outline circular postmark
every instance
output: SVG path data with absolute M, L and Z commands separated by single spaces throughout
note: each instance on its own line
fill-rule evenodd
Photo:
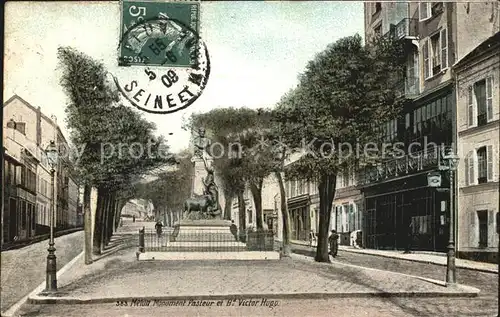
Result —
M 158 17 L 141 20 L 124 32 L 118 47 L 119 53 L 119 65 L 132 67 L 121 67 L 120 78 L 113 76 L 115 84 L 120 92 L 133 106 L 148 113 L 163 114 L 172 113 L 184 109 L 194 103 L 202 93 L 208 81 L 210 70 L 210 61 L 207 47 L 195 30 L 179 20 L 170 18 L 161 13 Z M 143 66 L 143 71 L 137 71 L 134 66 Z

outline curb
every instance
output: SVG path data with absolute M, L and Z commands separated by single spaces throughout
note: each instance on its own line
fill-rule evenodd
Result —
M 413 297 L 422 298 L 435 298 L 439 297 L 452 298 L 469 298 L 476 297 L 478 293 L 472 292 L 453 293 L 435 292 L 343 292 L 339 293 L 284 293 L 278 294 L 274 293 L 260 294 L 243 294 L 205 295 L 191 295 L 169 296 L 147 296 L 125 297 L 114 297 L 92 298 L 85 299 L 74 297 L 44 297 L 40 296 L 30 297 L 28 301 L 31 304 L 94 304 L 115 303 L 118 301 L 125 301 L 129 302 L 137 301 L 139 302 L 144 300 L 157 301 L 202 300 L 216 300 L 239 299 L 257 298 L 262 299 L 314 299 L 341 298 L 409 298 Z
M 384 272 L 389 272 L 392 274 L 403 276 L 420 280 L 430 283 L 438 285 L 443 287 L 447 287 L 446 282 L 439 280 L 424 277 L 402 273 L 382 270 L 383 269 L 370 268 L 352 264 L 348 264 L 340 262 L 334 260 L 333 263 L 344 266 L 357 268 L 358 269 L 375 271 Z M 461 284 L 457 284 L 454 286 L 450 286 L 456 290 L 461 290 L 461 293 L 454 293 L 457 294 L 476 294 L 470 297 L 475 297 L 479 294 L 480 290 L 474 287 L 466 285 Z M 317 265 L 329 265 L 332 263 L 320 262 L 315 262 L 313 258 L 303 255 L 292 255 L 292 257 L 300 260 L 311 261 Z M 451 294 L 450 292 L 446 294 Z
M 349 252 L 349 253 L 369 255 L 371 256 L 387 258 L 406 261 L 417 263 L 422 263 L 435 265 L 442 266 L 446 267 L 446 264 L 433 262 L 424 260 L 412 259 L 403 258 L 397 257 L 381 254 L 375 254 L 367 252 L 350 250 L 348 249 L 340 249 L 339 247 L 339 251 Z M 473 268 L 458 264 L 456 264 L 456 268 L 464 269 L 481 272 L 485 273 L 489 273 L 498 274 L 498 270 L 483 268 Z M 298 249 L 294 249 L 292 245 L 292 253 L 301 255 L 314 256 L 314 251 Z
M 381 257 L 394 259 L 407 261 L 419 263 L 431 264 L 435 265 L 444 266 L 446 267 L 446 264 L 423 260 L 403 258 L 380 254 L 376 254 L 360 251 L 355 251 L 347 249 L 342 250 L 340 248 L 339 250 L 352 253 L 355 253 Z M 494 270 L 495 269 L 479 268 L 473 268 L 458 264 L 455 264 L 456 268 L 464 269 L 482 272 L 487 273 L 491 273 L 498 274 L 498 271 Z
M 13 317 L 16 313 L 21 307 L 23 305 L 30 300 L 30 297 L 35 296 L 41 292 L 45 289 L 45 281 L 40 284 L 40 285 L 27 295 L 25 296 L 0 315 L 6 317 Z M 57 278 L 58 278 L 67 271 L 84 255 L 84 251 L 83 251 L 75 257 L 61 268 L 56 274 Z

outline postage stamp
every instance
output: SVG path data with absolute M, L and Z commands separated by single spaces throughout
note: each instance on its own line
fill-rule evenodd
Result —
M 135 71 L 136 67 L 131 71 L 122 71 L 119 76 L 114 76 L 115 84 L 123 96 L 134 106 L 146 112 L 160 114 L 172 113 L 188 107 L 201 95 L 207 83 L 210 71 L 209 51 L 199 35 L 199 19 L 200 13 L 198 1 L 175 2 L 122 1 L 122 16 L 121 37 L 118 48 L 118 65 L 122 67 L 139 66 L 144 68 L 143 72 Z

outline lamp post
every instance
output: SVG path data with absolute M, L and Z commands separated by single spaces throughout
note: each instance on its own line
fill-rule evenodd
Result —
M 58 162 L 58 152 L 57 147 L 54 141 L 50 141 L 50 143 L 45 150 L 47 157 L 48 163 L 50 167 L 51 181 L 51 197 L 52 203 L 51 203 L 50 226 L 50 236 L 47 260 L 46 273 L 46 285 L 45 292 L 53 292 L 57 290 L 57 276 L 55 248 L 54 237 L 55 199 L 55 189 L 54 182 L 55 168 Z
M 449 237 L 447 257 L 447 267 L 446 282 L 447 286 L 451 286 L 455 285 L 456 281 L 455 251 L 454 220 L 455 216 L 454 195 L 454 174 L 456 170 L 459 160 L 459 158 L 452 149 L 451 151 L 447 156 L 444 152 L 443 158 L 447 163 L 447 168 L 445 168 L 449 171 L 450 191 L 450 197 L 449 210 L 450 214 L 449 227 Z

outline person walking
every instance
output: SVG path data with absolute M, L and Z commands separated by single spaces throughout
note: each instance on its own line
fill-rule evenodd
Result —
M 336 257 L 338 252 L 338 240 L 339 236 L 336 232 L 336 230 L 331 230 L 331 234 L 328 240 L 329 242 L 330 249 L 329 254 L 333 256 L 334 257 Z
M 233 235 L 234 236 L 236 241 L 238 241 L 238 237 L 237 232 L 238 234 L 238 229 L 234 222 L 234 220 L 231 220 L 230 230 Z
M 162 234 L 162 229 L 163 225 L 161 221 L 159 220 L 158 220 L 155 225 L 156 233 L 157 233 L 157 237 L 160 238 Z
M 414 234 L 414 223 L 413 218 L 412 218 L 409 225 L 407 229 L 407 240 L 406 247 L 404 253 L 405 254 L 410 254 L 413 242 Z
M 317 240 L 316 233 L 312 230 L 310 230 L 309 237 L 309 247 L 313 247 L 313 245 L 317 245 Z

